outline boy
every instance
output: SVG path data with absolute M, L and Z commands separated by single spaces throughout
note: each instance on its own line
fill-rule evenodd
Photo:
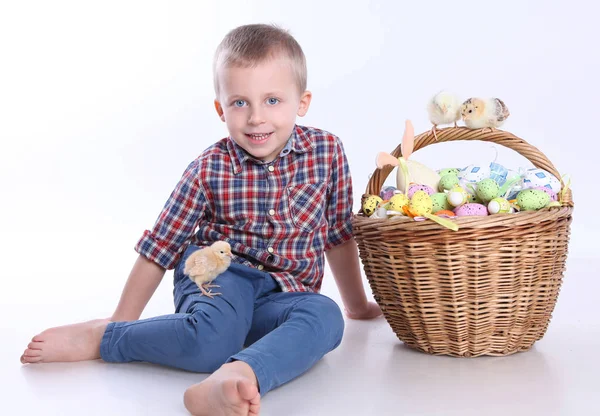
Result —
M 189 388 L 184 395 L 185 406 L 193 415 L 254 415 L 259 413 L 261 395 L 303 373 L 341 342 L 344 324 L 337 303 L 319 293 L 324 270 L 324 252 L 339 289 L 349 318 L 368 319 L 381 315 L 379 307 L 366 299 L 361 280 L 357 249 L 351 233 L 352 185 L 346 158 L 339 138 L 320 130 L 295 125 L 296 116 L 305 116 L 311 101 L 311 93 L 306 90 L 306 62 L 300 46 L 287 32 L 268 25 L 245 25 L 228 33 L 217 50 L 214 63 L 215 107 L 220 119 L 226 123 L 230 136 L 215 143 L 188 166 L 151 230 L 146 231 L 135 247 L 139 254 L 112 318 L 49 329 L 34 337 L 20 360 L 24 363 L 102 359 L 109 362 L 145 361 L 194 371 L 213 373 L 204 381 Z M 229 242 L 234 253 L 231 266 L 212 283 L 219 285 L 219 296 L 208 297 L 182 272 L 186 258 L 196 250 L 220 240 Z M 140 320 L 141 313 L 167 270 L 174 268 L 176 314 Z

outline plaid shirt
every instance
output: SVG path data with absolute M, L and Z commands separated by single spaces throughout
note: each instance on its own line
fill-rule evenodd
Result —
M 324 271 L 324 251 L 349 240 L 352 236 L 351 214 L 353 204 L 350 172 L 341 141 L 335 135 L 313 128 L 296 125 L 287 145 L 273 162 L 267 163 L 254 159 L 230 138 L 222 139 L 210 147 L 199 157 L 190 163 L 160 214 L 152 230 L 146 230 L 135 248 L 137 252 L 167 269 L 173 269 L 189 244 L 204 246 L 218 240 L 224 240 L 230 243 L 234 254 L 233 261 L 268 272 L 276 279 L 283 291 L 320 291 Z

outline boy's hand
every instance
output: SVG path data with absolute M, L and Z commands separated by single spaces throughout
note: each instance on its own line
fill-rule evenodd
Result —
M 378 304 L 374 302 L 368 302 L 362 310 L 349 311 L 346 309 L 345 311 L 347 316 L 351 319 L 364 320 L 376 318 L 382 315 L 382 312 Z

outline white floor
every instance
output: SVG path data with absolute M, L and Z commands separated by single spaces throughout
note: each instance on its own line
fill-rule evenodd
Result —
M 547 335 L 530 351 L 506 357 L 465 359 L 431 356 L 409 349 L 399 342 L 384 319 L 366 322 L 348 321 L 342 344 L 305 375 L 270 393 L 263 400 L 261 416 L 293 415 L 461 415 L 600 415 L 600 403 L 596 397 L 600 389 L 600 366 L 596 352 L 600 347 L 600 325 L 598 319 L 598 294 L 600 290 L 598 262 L 593 259 L 570 258 L 566 278 Z M 108 313 L 115 303 L 120 290 L 115 279 L 82 282 L 79 273 L 65 271 L 64 275 L 50 275 L 33 285 L 26 281 L 16 282 L 7 274 L 2 287 L 16 290 L 14 296 L 2 290 L 0 345 L 0 415 L 185 415 L 181 396 L 186 387 L 206 376 L 146 364 L 107 364 L 99 361 L 79 363 L 22 366 L 17 359 L 31 336 L 47 327 L 101 316 Z M 169 313 L 171 306 L 169 274 L 143 315 L 148 316 Z M 339 301 L 333 278 L 326 279 L 323 292 Z M 70 295 L 59 289 L 72 285 Z M 14 261 L 8 271 L 18 270 Z M 82 292 L 76 297 L 78 283 Z

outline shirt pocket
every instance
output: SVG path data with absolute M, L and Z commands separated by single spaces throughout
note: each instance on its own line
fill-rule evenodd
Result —
M 318 183 L 296 184 L 287 187 L 288 202 L 292 220 L 295 226 L 305 231 L 312 231 L 320 227 L 324 221 L 325 205 L 325 185 L 323 181 Z

